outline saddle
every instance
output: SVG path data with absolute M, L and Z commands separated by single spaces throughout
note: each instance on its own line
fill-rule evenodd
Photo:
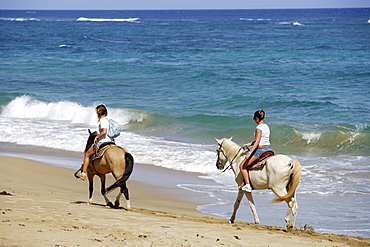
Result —
M 116 144 L 112 142 L 106 142 L 108 143 L 103 143 L 101 147 L 97 150 L 95 154 L 93 154 L 90 158 L 90 162 L 92 162 L 97 159 L 101 158 L 108 149 L 114 146 L 116 146 Z
M 275 155 L 273 151 L 267 151 L 263 153 L 259 159 L 249 166 L 248 165 L 247 170 L 260 170 L 264 167 L 266 163 L 268 158 L 273 156 Z

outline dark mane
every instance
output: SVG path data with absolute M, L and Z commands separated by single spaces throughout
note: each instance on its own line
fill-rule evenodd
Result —
M 97 131 L 92 132 L 89 130 L 88 130 L 90 135 L 89 136 L 86 144 L 85 151 L 83 152 L 87 152 L 89 148 L 93 145 L 95 137 L 98 135 Z

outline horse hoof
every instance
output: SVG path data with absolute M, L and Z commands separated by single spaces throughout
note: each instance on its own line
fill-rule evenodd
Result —
M 287 231 L 292 231 L 294 228 L 293 224 L 290 223 L 286 225 Z
M 231 224 L 233 224 L 235 222 L 231 220 L 227 221 Z
M 115 208 L 115 206 L 110 202 L 106 204 L 108 205 L 106 206 L 109 206 L 111 208 Z
M 115 202 L 115 205 L 114 205 L 117 209 L 120 205 L 120 203 L 119 202 Z

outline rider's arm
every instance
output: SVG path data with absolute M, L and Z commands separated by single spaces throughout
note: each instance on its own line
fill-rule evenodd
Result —
M 243 145 L 242 148 L 244 149 L 248 148 L 249 149 L 248 147 L 253 145 L 254 141 L 253 142 L 249 142 L 249 143 Z
M 262 131 L 260 129 L 256 129 L 255 140 L 253 143 L 252 141 L 253 145 L 249 152 L 250 153 L 254 152 L 258 147 L 261 140 L 262 135 Z
M 95 144 L 97 144 L 99 139 L 100 138 L 107 134 L 107 129 L 106 128 L 102 128 L 102 129 L 101 133 L 97 135 L 94 141 Z

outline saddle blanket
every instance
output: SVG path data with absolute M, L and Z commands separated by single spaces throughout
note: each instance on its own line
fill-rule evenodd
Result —
M 261 170 L 265 165 L 268 159 L 269 158 L 275 155 L 273 151 L 267 151 L 261 155 L 261 158 L 254 163 L 248 167 L 247 166 L 247 170 Z
M 91 159 L 91 162 L 102 157 L 106 151 L 110 148 L 114 146 L 116 146 L 116 144 L 114 143 L 107 143 L 107 144 L 100 148 L 95 154 L 91 156 L 90 161 Z
M 247 167 L 247 170 L 260 170 L 265 166 L 267 159 L 266 159 L 262 161 L 259 161 L 251 165 L 252 166 Z

